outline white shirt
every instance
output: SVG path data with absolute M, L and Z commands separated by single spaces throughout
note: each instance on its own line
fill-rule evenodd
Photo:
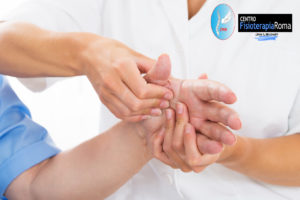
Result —
M 88 0 L 84 1 L 76 0 L 40 0 L 31 1 L 16 9 L 8 19 L 27 21 L 48 29 L 60 31 L 82 31 L 91 32 L 118 40 L 124 43 L 135 50 L 155 59 L 162 53 L 167 53 L 171 56 L 173 76 L 180 78 L 197 78 L 201 73 L 206 72 L 210 78 L 222 82 L 231 88 L 237 94 L 238 102 L 232 106 L 240 115 L 243 123 L 243 129 L 235 133 L 244 136 L 262 138 L 276 137 L 300 132 L 300 47 L 300 30 L 299 1 L 291 0 L 253 0 L 249 1 L 229 0 L 220 1 L 214 0 L 208 0 L 198 13 L 188 21 L 187 0 Z M 128 199 L 132 200 L 149 199 L 189 199 L 193 200 L 204 199 L 250 199 L 300 199 L 300 188 L 276 186 L 253 180 L 243 175 L 216 164 L 209 167 L 203 172 L 199 174 L 192 173 L 186 174 L 162 164 L 156 160 L 152 160 L 136 175 L 109 199 Z M 236 28 L 230 39 L 224 41 L 217 39 L 213 34 L 210 23 L 211 14 L 217 5 L 224 2 L 230 5 L 236 14 L 241 13 L 293 13 L 293 33 L 280 33 L 276 41 L 266 41 L 260 42 L 254 39 L 254 33 L 239 33 Z M 100 124 L 100 131 L 107 129 L 119 121 L 104 107 L 101 111 Z

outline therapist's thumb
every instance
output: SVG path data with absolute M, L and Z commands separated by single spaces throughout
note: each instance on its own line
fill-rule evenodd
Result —
M 155 67 L 156 62 L 155 60 L 143 55 L 139 53 L 135 52 L 134 55 L 134 59 L 140 72 L 140 73 L 144 73 L 145 74 L 149 72 L 153 67 L 154 65 Z
M 170 57 L 166 54 L 162 54 L 158 59 L 156 63 L 152 69 L 146 74 L 145 78 L 148 83 L 152 83 L 160 85 L 164 85 L 168 83 L 168 79 L 170 78 L 171 72 L 171 64 Z

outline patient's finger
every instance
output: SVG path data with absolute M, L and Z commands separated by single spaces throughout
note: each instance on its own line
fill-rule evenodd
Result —
M 197 136 L 197 144 L 199 151 L 203 154 L 219 154 L 223 149 L 223 144 L 220 144 L 222 143 L 210 139 L 203 135 L 198 133 Z
M 223 104 L 218 102 L 210 102 L 206 103 L 204 108 L 203 109 L 204 114 L 207 119 L 211 121 L 218 122 L 220 122 L 225 125 L 235 130 L 239 130 L 241 127 L 241 121 L 238 115 L 234 110 Z
M 197 131 L 201 132 L 202 134 L 215 141 L 228 145 L 234 145 L 236 142 L 236 138 L 234 134 L 228 129 L 223 125 L 221 124 L 209 121 L 203 121 L 200 126 L 196 127 Z M 197 120 L 193 120 L 193 123 L 200 124 L 194 121 L 196 121 Z
M 201 79 L 193 82 L 193 91 L 199 99 L 206 101 L 210 101 L 214 100 L 226 103 L 227 104 L 233 104 L 237 99 L 235 94 L 226 86 L 218 82 L 210 80 Z

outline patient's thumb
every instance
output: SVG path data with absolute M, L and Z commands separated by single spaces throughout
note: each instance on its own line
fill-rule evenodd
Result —
M 152 83 L 160 85 L 165 85 L 170 77 L 171 73 L 171 64 L 170 57 L 166 54 L 162 54 L 158 59 L 154 67 L 146 74 L 145 78 L 148 83 Z

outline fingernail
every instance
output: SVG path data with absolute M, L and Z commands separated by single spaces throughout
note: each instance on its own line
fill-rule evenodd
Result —
M 155 108 L 157 109 L 152 109 L 151 111 L 151 115 L 154 116 L 160 116 L 162 113 L 161 109 Z
M 152 116 L 147 115 L 143 115 L 145 116 L 141 116 L 143 117 L 140 119 L 145 120 L 152 118 L 150 117 Z
M 164 108 L 162 109 L 167 108 L 169 107 L 169 102 L 164 100 L 163 100 L 160 105 L 160 108 Z
M 177 103 L 176 108 L 176 110 L 178 114 L 182 114 L 183 112 L 183 105 L 179 103 Z
M 167 120 L 171 120 L 172 118 L 172 111 L 168 109 L 167 108 L 166 113 Z
M 170 100 L 173 98 L 173 94 L 171 92 L 167 92 L 164 96 L 165 99 Z

